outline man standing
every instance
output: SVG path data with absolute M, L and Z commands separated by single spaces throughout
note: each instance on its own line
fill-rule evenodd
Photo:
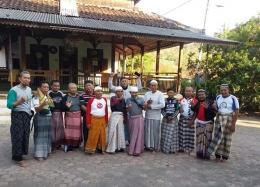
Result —
M 121 77 L 120 85 L 123 89 L 124 99 L 126 100 L 131 97 L 130 90 L 131 90 L 131 86 L 128 85 L 128 79 L 125 77 Z M 114 91 L 115 91 L 115 87 L 116 88 L 113 84 L 113 79 L 114 73 L 111 73 L 108 81 L 108 88 Z M 125 140 L 129 142 L 129 121 L 127 118 L 127 124 L 126 122 L 124 130 L 125 132 Z M 137 86 L 138 90 L 141 90 L 142 89 L 142 85 L 140 77 L 140 75 L 138 75 L 137 82 Z
M 20 84 L 14 87 L 8 92 L 7 101 L 7 106 L 11 111 L 11 127 L 10 129 L 12 145 L 12 159 L 18 162 L 18 165 L 22 167 L 27 167 L 29 164 L 23 161 L 22 155 L 27 155 L 28 153 L 29 140 L 30 128 L 30 122 L 32 114 L 31 111 L 31 88 L 29 87 L 30 81 L 30 74 L 27 70 L 20 73 L 19 78 Z
M 145 119 L 145 145 L 147 149 L 149 149 L 153 150 L 151 154 L 156 154 L 158 150 L 159 146 L 159 139 L 160 127 L 161 113 L 161 109 L 165 107 L 165 100 L 163 95 L 162 92 L 158 91 L 158 83 L 155 79 L 150 82 L 150 87 L 151 91 L 147 92 L 144 97 L 145 104 L 144 105 L 144 109 L 146 110 Z
M 65 133 L 66 141 L 65 152 L 72 153 L 73 149 L 73 147 L 77 147 L 81 144 L 82 140 L 82 129 L 81 124 L 82 126 L 81 115 L 81 106 L 79 97 L 77 93 L 77 85 L 74 83 L 69 83 L 68 88 L 69 93 L 63 97 L 63 102 L 62 100 L 63 106 L 63 111 L 65 111 Z
M 220 87 L 220 92 L 221 94 L 216 97 L 216 103 L 215 101 L 212 107 L 218 112 L 215 124 L 214 135 L 213 139 L 207 151 L 208 155 L 215 153 L 216 159 L 216 161 L 220 161 L 222 155 L 222 163 L 226 163 L 229 157 L 230 153 L 232 139 L 232 135 L 235 131 L 235 127 L 239 112 L 239 104 L 237 98 L 229 93 L 230 91 L 229 86 L 226 84 L 222 84 Z
M 81 114 L 83 118 L 83 137 L 84 143 L 83 145 L 85 146 L 87 141 L 88 135 L 88 130 L 86 122 L 86 116 L 87 104 L 90 98 L 95 97 L 93 83 L 93 81 L 89 80 L 88 79 L 85 83 L 85 89 L 80 96 L 81 110 Z
M 95 98 L 91 98 L 88 103 L 87 107 L 86 116 L 87 123 L 87 127 L 89 130 L 88 138 L 87 142 L 85 146 L 85 152 L 91 154 L 89 155 L 94 155 L 96 149 L 98 145 L 101 146 L 97 148 L 102 150 L 102 154 L 105 155 L 106 138 L 106 134 L 105 129 L 108 122 L 108 109 L 107 102 L 106 98 L 102 97 L 102 88 L 98 86 L 94 88 L 95 94 Z
M 111 113 L 108 125 L 108 138 L 106 152 L 111 153 L 115 153 L 115 151 L 119 151 L 123 152 L 126 147 L 125 142 L 124 129 L 124 125 L 126 122 L 126 105 L 125 100 L 123 96 L 123 90 L 121 86 L 119 86 L 115 88 L 116 94 L 116 96 L 112 96 L 110 100 L 110 105 L 112 113 Z
M 198 95 L 198 102 L 193 106 L 191 106 L 191 108 L 194 112 L 192 120 L 189 122 L 189 126 L 193 126 L 195 119 L 197 119 L 196 128 L 196 154 L 198 158 L 209 159 L 211 158 L 206 154 L 207 149 L 211 142 L 214 123 L 215 112 L 213 108 L 212 107 L 213 102 L 207 99 L 206 98 L 205 90 L 201 89 L 197 91 Z
M 193 111 L 191 109 L 191 105 L 195 104 L 197 101 L 197 99 L 193 98 L 193 88 L 191 87 L 186 87 L 185 89 L 184 98 L 180 99 L 180 108 L 181 106 L 180 113 L 181 113 L 179 121 L 179 147 L 180 151 L 189 151 L 189 155 L 192 156 L 193 154 L 194 147 L 194 143 L 195 127 L 193 126 L 189 126 L 188 124 L 190 120 L 191 120 L 193 115 Z
M 60 82 L 57 80 L 53 80 L 51 83 L 51 90 L 48 91 L 49 95 L 52 99 L 54 103 L 55 109 L 52 113 L 51 119 L 52 135 L 52 153 L 55 153 L 56 148 L 57 149 L 61 149 L 61 145 L 65 143 L 64 141 L 65 139 L 65 134 L 63 122 L 62 107 L 62 98 L 64 94 L 59 90 L 60 88 Z

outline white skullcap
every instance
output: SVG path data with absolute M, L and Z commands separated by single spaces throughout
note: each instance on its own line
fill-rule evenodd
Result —
M 153 80 L 149 83 L 152 84 L 153 83 L 157 84 L 159 83 L 155 80 Z
M 136 87 L 131 87 L 130 92 L 138 92 L 138 88 Z
M 119 86 L 115 88 L 115 91 L 122 90 L 124 89 L 120 86 Z
M 100 86 L 96 86 L 94 89 L 94 91 L 101 90 L 102 92 L 102 88 Z

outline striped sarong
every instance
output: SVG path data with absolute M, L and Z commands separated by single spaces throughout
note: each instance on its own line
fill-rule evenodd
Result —
M 164 153 L 175 152 L 179 150 L 179 142 L 178 125 L 178 120 L 179 119 L 175 118 L 169 123 L 168 124 L 166 118 L 163 118 L 161 129 L 161 143 L 160 141 L 161 148 Z
M 215 123 L 214 136 L 212 141 L 207 150 L 207 152 L 210 156 L 211 155 L 214 153 L 216 154 L 214 155 L 221 155 L 227 158 L 229 158 L 231 147 L 232 138 L 232 134 L 230 131 L 230 127 L 232 124 L 233 119 L 233 115 L 232 114 L 230 115 L 217 115 L 216 121 Z
M 81 112 L 79 111 L 75 112 L 66 112 L 65 115 L 65 144 L 71 146 L 78 146 L 81 144 L 82 140 L 82 129 L 81 124 L 82 126 L 81 117 Z
M 198 119 L 197 121 L 196 128 L 196 153 L 197 157 L 202 158 L 210 159 L 206 153 L 207 150 L 211 142 L 212 138 L 212 133 L 214 125 L 211 121 L 206 123 L 202 122 L 201 123 Z
M 129 151 L 129 155 L 137 155 L 141 153 L 144 149 L 144 119 L 142 114 L 140 115 L 134 116 L 130 116 L 129 119 L 129 124 L 130 138 Z
M 37 113 L 34 117 L 33 121 L 34 127 L 34 157 L 37 158 L 47 158 L 48 154 L 51 153 L 51 144 L 52 140 L 51 133 L 51 127 L 50 123 L 51 119 L 51 115 L 44 115 Z
M 54 149 L 58 147 L 63 144 L 64 144 L 65 138 L 65 132 L 63 123 L 63 119 L 62 112 L 58 111 L 56 111 L 52 113 L 51 119 L 52 135 L 52 149 Z
M 155 149 L 153 150 L 158 151 L 159 145 L 160 126 L 160 120 L 156 120 L 150 119 L 145 118 L 145 146 L 146 148 Z
M 188 123 L 191 119 L 192 118 L 187 118 L 181 115 L 179 121 L 178 126 L 179 124 L 179 149 L 185 151 L 192 151 L 194 150 L 195 136 L 195 129 L 194 125 L 190 127 L 189 128 Z
M 107 145 L 106 152 L 110 153 L 114 153 L 116 149 L 117 150 L 124 149 L 126 148 L 125 141 L 124 127 L 123 120 L 123 113 L 121 112 L 113 112 L 110 116 L 109 122 L 108 125 L 108 132 Z
M 29 114 L 25 112 L 12 111 L 11 114 L 11 125 L 10 130 L 12 146 L 12 159 L 16 161 L 22 161 L 22 155 L 27 155 L 28 153 L 29 142 L 30 130 L 30 120 L 31 118 Z
M 99 144 L 99 147 L 102 151 L 103 152 L 105 151 L 106 141 L 106 125 L 105 116 L 100 117 L 91 115 L 91 127 L 88 132 L 88 137 L 87 142 L 85 146 L 85 152 L 88 153 L 94 154 L 96 149 L 98 146 Z

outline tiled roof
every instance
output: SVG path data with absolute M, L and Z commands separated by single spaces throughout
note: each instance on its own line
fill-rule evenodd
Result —
M 83 18 L 86 18 L 98 20 L 113 21 L 118 22 L 129 23 L 141 25 L 166 28 L 179 29 L 187 29 L 188 27 L 176 21 L 167 19 L 154 13 L 147 13 L 140 11 L 129 9 L 118 8 L 99 6 L 95 6 L 87 4 L 88 0 L 77 0 L 78 4 L 78 8 L 79 16 Z M 59 0 L 0 0 L 0 8 L 22 10 L 38 12 L 54 14 L 59 14 Z

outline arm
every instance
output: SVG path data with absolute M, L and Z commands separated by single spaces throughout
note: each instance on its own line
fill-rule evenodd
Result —
M 195 120 L 197 116 L 197 112 L 194 112 L 192 118 L 188 123 L 188 126 L 192 126 L 193 125 Z
M 113 77 L 109 77 L 108 84 L 108 88 L 114 91 L 115 90 L 115 86 L 113 84 Z
M 66 95 L 62 97 L 62 111 L 65 112 L 69 110 L 70 109 L 66 106 L 67 96 L 68 95 Z
M 85 100 L 81 95 L 80 98 L 80 102 L 81 106 L 80 106 L 83 111 L 86 112 L 86 109 Z
M 108 110 L 107 99 L 105 97 L 104 99 L 106 103 L 105 112 L 105 119 L 107 125 L 108 123 Z
M 86 117 L 86 125 L 89 126 L 91 125 L 91 106 L 94 99 L 95 98 L 91 98 L 88 102 L 87 104 Z
M 180 112 L 180 104 L 178 101 L 175 108 L 175 112 L 172 114 L 172 118 L 178 117 L 177 116 Z
M 39 100 L 40 99 L 37 98 L 33 99 L 33 102 L 35 109 L 36 112 L 39 113 L 42 111 L 44 106 L 47 105 L 48 105 L 48 101 L 44 101 L 41 105 L 39 102 Z
M 165 107 L 165 100 L 163 95 L 161 92 L 159 100 L 159 104 L 153 105 L 151 105 L 151 109 L 160 109 Z
M 22 103 L 20 101 L 16 101 L 15 103 L 16 97 L 16 92 L 14 90 L 10 90 L 7 97 L 7 108 L 12 109 L 13 109 L 20 104 Z
M 142 85 L 140 77 L 138 77 L 137 80 L 137 86 L 138 90 L 141 90 L 142 89 Z

